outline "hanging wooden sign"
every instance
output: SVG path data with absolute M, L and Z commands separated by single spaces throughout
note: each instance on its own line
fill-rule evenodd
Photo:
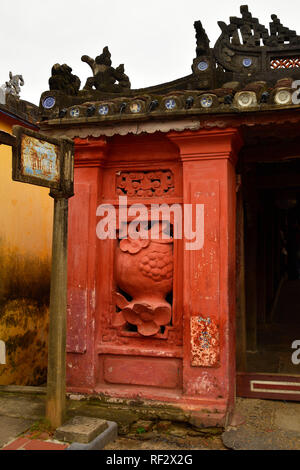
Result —
M 13 171 L 12 176 L 13 180 L 26 183 L 47 187 L 66 196 L 70 197 L 73 193 L 74 154 L 73 149 L 73 141 L 66 139 L 57 139 L 46 136 L 20 126 L 13 126 L 13 133 L 16 138 L 15 144 L 13 148 Z

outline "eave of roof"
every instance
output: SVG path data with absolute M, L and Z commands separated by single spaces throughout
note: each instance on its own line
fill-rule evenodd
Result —
M 35 129 L 39 129 L 38 124 L 33 122 L 32 120 L 30 121 L 25 113 L 16 112 L 12 110 L 8 107 L 2 104 L 0 104 L 0 114 L 1 114 L 13 120 L 19 121 L 18 122 L 18 124 L 23 124 L 27 126 L 28 127 Z
M 109 137 L 116 135 L 138 134 L 145 133 L 152 134 L 156 132 L 161 132 L 166 133 L 172 131 L 181 132 L 187 130 L 192 130 L 235 127 L 236 128 L 244 126 L 248 127 L 269 125 L 278 126 L 285 124 L 300 124 L 300 105 L 294 105 L 290 107 L 272 109 L 268 108 L 263 111 L 250 110 L 246 112 L 209 113 L 195 115 L 170 115 L 161 117 L 141 120 L 134 119 L 119 121 L 96 121 L 92 122 L 87 119 L 83 120 L 75 125 L 74 120 L 71 125 L 61 120 L 55 120 L 41 123 L 41 130 L 49 135 L 60 137 L 65 136 L 71 138 L 80 138 L 84 139 L 90 137 L 98 138 L 102 136 Z

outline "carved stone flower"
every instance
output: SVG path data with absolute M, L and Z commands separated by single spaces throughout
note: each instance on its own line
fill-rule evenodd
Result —
M 122 310 L 116 314 L 113 322 L 113 326 L 118 327 L 124 326 L 127 322 L 133 325 L 136 325 L 139 333 L 144 336 L 150 336 L 156 334 L 160 331 L 160 327 L 169 324 L 171 319 L 171 307 L 164 305 L 153 306 L 145 302 L 139 302 L 141 303 L 133 302 L 129 303 L 120 293 L 115 292 L 114 297 L 115 301 L 118 306 Z
M 124 239 L 120 241 L 120 247 L 121 251 L 130 253 L 131 254 L 135 254 L 137 253 L 144 248 L 148 247 L 150 240 L 148 239 L 140 239 L 134 240 L 130 238 L 126 239 Z
M 171 317 L 171 309 L 166 306 L 158 306 L 155 308 L 149 304 L 143 303 L 136 303 L 132 306 L 129 306 L 123 309 L 122 313 L 126 321 L 129 323 L 137 326 L 138 332 L 144 336 L 148 336 L 156 334 L 160 331 L 160 326 L 169 324 Z

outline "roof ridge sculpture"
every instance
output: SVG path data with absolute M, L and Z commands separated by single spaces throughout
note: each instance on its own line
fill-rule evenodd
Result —
M 42 94 L 40 106 L 44 120 L 49 116 L 58 116 L 61 109 L 66 109 L 71 106 L 116 99 L 123 97 L 130 99 L 140 95 L 152 95 L 155 101 L 157 96 L 186 91 L 206 92 L 226 87 L 226 83 L 239 82 L 241 89 L 254 82 L 265 82 L 271 90 L 279 80 L 291 77 L 295 80 L 300 79 L 300 38 L 295 31 L 284 26 L 276 15 L 271 15 L 271 21 L 268 29 L 256 18 L 251 13 L 247 5 L 242 5 L 240 9 L 241 17 L 230 17 L 228 24 L 222 21 L 218 22 L 222 32 L 212 49 L 209 40 L 200 20 L 194 22 L 194 26 L 196 34 L 196 56 L 192 65 L 192 74 L 166 83 L 139 89 L 131 89 L 130 81 L 124 70 L 123 63 L 116 68 L 112 66 L 111 55 L 107 45 L 95 59 L 86 55 L 82 56 L 82 61 L 86 63 L 91 67 L 93 75 L 87 79 L 83 89 L 80 89 L 80 79 L 71 73 L 72 69 L 65 64 L 61 65 L 57 64 L 52 68 L 52 76 L 49 81 L 51 96 L 46 92 Z
M 251 70 L 251 66 L 256 72 L 267 71 L 270 69 L 270 64 L 273 57 L 279 56 L 285 54 L 289 56 L 296 53 L 300 54 L 300 38 L 295 31 L 284 26 L 275 14 L 271 15 L 270 30 L 260 23 L 258 19 L 253 17 L 247 5 L 242 5 L 240 9 L 242 17 L 230 17 L 229 25 L 220 20 L 218 24 L 221 30 L 221 34 L 216 43 L 214 49 L 214 53 L 217 63 L 221 65 L 226 71 L 241 73 L 246 69 Z M 239 60 L 243 57 L 250 59 L 243 63 Z

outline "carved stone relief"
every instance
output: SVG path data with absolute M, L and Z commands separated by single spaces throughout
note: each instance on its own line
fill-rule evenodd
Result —
M 117 194 L 122 196 L 126 195 L 129 197 L 148 197 L 170 195 L 174 193 L 174 180 L 173 173 L 169 170 L 162 170 L 160 171 L 125 172 L 121 172 L 117 174 L 116 189 Z
M 120 241 L 115 251 L 115 280 L 120 292 L 115 292 L 115 302 L 118 310 L 113 321 L 113 326 L 125 327 L 127 323 L 135 326 L 138 333 L 143 336 L 150 336 L 161 332 L 161 327 L 171 324 L 172 306 L 166 299 L 167 295 L 171 293 L 173 284 L 173 239 L 166 240 L 138 239 L 127 238 Z

